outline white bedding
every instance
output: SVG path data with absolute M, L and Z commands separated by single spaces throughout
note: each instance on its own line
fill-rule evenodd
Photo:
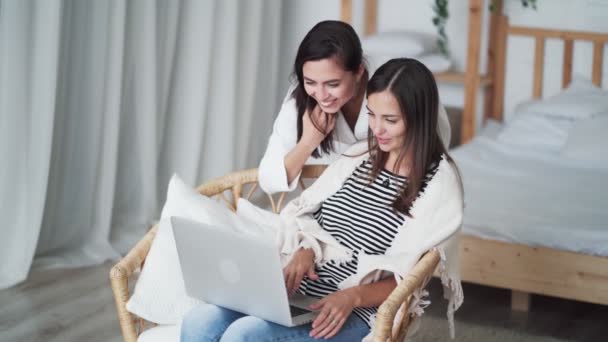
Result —
M 484 238 L 521 243 L 533 246 L 542 246 L 588 254 L 608 256 L 608 165 L 599 164 L 591 165 L 582 161 L 568 160 L 559 154 L 500 143 L 491 137 L 479 136 L 470 143 L 455 149 L 451 152 L 462 173 L 465 190 L 465 202 L 464 233 Z

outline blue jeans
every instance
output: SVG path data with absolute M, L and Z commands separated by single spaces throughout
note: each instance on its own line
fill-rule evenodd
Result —
M 316 341 L 308 335 L 312 329 L 311 323 L 294 327 L 287 327 L 270 322 L 210 304 L 202 304 L 187 313 L 182 323 L 180 340 L 184 342 L 195 341 L 219 341 L 226 342 L 249 341 Z M 365 322 L 352 313 L 337 335 L 333 337 L 330 341 L 359 341 L 369 333 L 369 328 Z

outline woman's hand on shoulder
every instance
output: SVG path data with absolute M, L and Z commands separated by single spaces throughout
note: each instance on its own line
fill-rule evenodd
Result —
M 351 314 L 356 305 L 357 301 L 352 291 L 346 290 L 341 290 L 328 295 L 317 302 L 308 307 L 312 310 L 320 310 L 319 314 L 313 322 L 310 336 L 314 338 L 331 338 L 337 334 Z
M 313 150 L 318 147 L 325 138 L 335 127 L 336 119 L 338 114 L 328 114 L 322 111 L 318 104 L 317 104 L 312 111 L 306 111 L 302 117 L 303 123 L 303 131 L 301 141 L 304 142 Z
M 314 262 L 315 256 L 313 249 L 307 249 L 301 248 L 295 252 L 289 263 L 284 267 L 283 272 L 288 295 L 292 296 L 299 287 L 301 282 L 305 276 L 312 280 L 317 280 L 318 276 L 315 272 L 315 266 Z

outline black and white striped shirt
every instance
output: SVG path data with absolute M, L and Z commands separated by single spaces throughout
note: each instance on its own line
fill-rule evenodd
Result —
M 325 200 L 319 210 L 313 214 L 315 218 L 323 228 L 331 234 L 338 242 L 352 251 L 353 258 L 346 263 L 328 262 L 323 267 L 315 269 L 320 279 L 313 281 L 304 278 L 300 286 L 300 291 L 305 294 L 315 296 L 322 297 L 339 290 L 337 285 L 348 277 L 356 273 L 358 261 L 358 256 L 362 250 L 367 254 L 378 255 L 383 254 L 391 245 L 399 229 L 404 223 L 406 218 L 404 214 L 394 211 L 392 204 L 400 191 L 406 185 L 406 178 L 392 173 L 387 170 L 382 170 L 372 184 L 368 181 L 372 166 L 370 161 L 366 160 L 358 167 L 337 192 Z M 377 307 L 370 308 L 358 307 L 353 312 L 371 327 L 372 321 L 377 311 Z

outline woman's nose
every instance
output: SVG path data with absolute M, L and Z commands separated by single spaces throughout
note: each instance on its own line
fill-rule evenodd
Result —
M 375 136 L 378 136 L 384 133 L 384 128 L 380 123 L 376 123 L 372 130 Z
M 322 85 L 318 87 L 315 92 L 318 100 L 322 101 L 326 99 L 328 93 L 327 92 L 324 86 L 323 87 Z

